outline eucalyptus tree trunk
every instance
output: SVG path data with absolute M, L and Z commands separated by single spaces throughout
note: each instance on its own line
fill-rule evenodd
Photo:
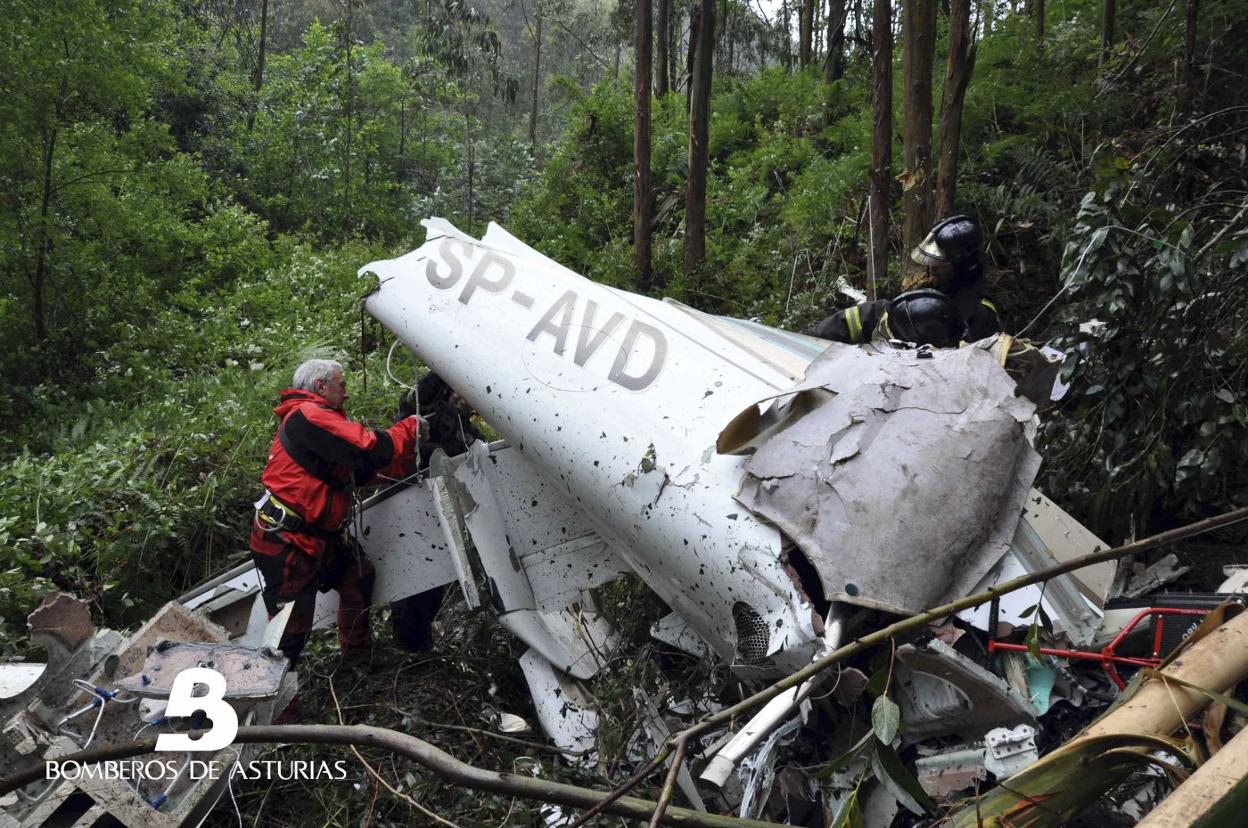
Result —
M 784 50 L 783 55 L 783 65 L 786 71 L 792 71 L 793 65 L 793 59 L 791 39 L 791 10 L 789 4 L 790 0 L 782 0 L 781 7 L 781 18 L 782 22 Z
M 691 43 L 692 71 L 690 87 L 688 165 L 686 198 L 684 257 L 686 270 L 693 271 L 701 267 L 705 258 L 705 228 L 707 171 L 709 159 L 708 134 L 713 52 L 715 41 L 715 0 L 702 0 L 694 4 L 690 19 L 697 13 L 697 39 Z
M 343 230 L 348 232 L 351 225 L 352 149 L 354 110 L 354 77 L 352 61 L 354 0 L 346 0 L 345 51 L 346 76 L 345 97 L 345 130 L 343 172 L 344 191 L 343 196 Z
M 937 182 L 937 216 L 948 216 L 955 212 L 957 169 L 962 115 L 966 91 L 973 73 L 976 51 L 970 20 L 971 0 L 950 0 L 949 37 L 949 50 L 943 92 L 940 128 L 940 152 Z
M 798 58 L 800 70 L 804 70 L 811 63 L 812 54 L 814 12 L 815 0 L 801 0 L 801 5 L 799 11 L 799 53 Z
M 826 83 L 831 83 L 841 78 L 844 73 L 844 36 L 847 8 L 846 0 L 829 0 L 829 6 L 827 18 L 827 37 L 828 49 L 826 57 L 824 78 Z
M 634 128 L 634 152 L 635 176 L 633 220 L 634 264 L 639 286 L 644 290 L 653 287 L 653 275 L 651 263 L 651 233 L 652 211 L 650 184 L 650 153 L 652 52 L 652 11 L 651 0 L 637 0 L 636 15 L 635 117 Z
M 248 113 L 246 129 L 248 133 L 252 131 L 259 102 L 259 94 L 262 89 L 266 57 L 267 37 L 268 0 L 262 0 L 257 60 L 256 66 L 252 79 L 253 88 L 256 94 L 256 98 Z
M 869 221 L 870 273 L 873 285 L 887 276 L 888 243 L 891 173 L 892 124 L 892 13 L 890 0 L 875 0 L 873 9 L 872 52 L 873 83 L 872 92 L 873 124 L 871 186 L 869 202 Z
M 529 143 L 531 148 L 535 148 L 538 111 L 538 104 L 540 84 L 540 72 L 542 52 L 542 32 L 543 18 L 539 7 L 535 14 L 534 41 L 534 69 L 532 83 L 531 105 L 529 123 Z
M 40 204 L 40 216 L 35 248 L 36 262 L 31 276 L 34 332 L 36 341 L 44 341 L 48 336 L 46 313 L 46 288 L 52 252 L 52 234 L 51 230 L 53 191 L 52 175 L 58 131 L 60 105 L 58 102 L 58 114 L 57 121 L 44 136 L 43 169 L 43 183 Z M 62 101 L 66 86 L 64 77 L 62 83 Z
M 671 73 L 669 63 L 671 34 L 672 0 L 658 0 L 658 9 L 657 32 L 655 47 L 656 53 L 657 71 L 655 75 L 655 96 L 661 98 L 669 92 L 669 81 Z
M 253 79 L 254 90 L 258 93 L 262 89 L 266 57 L 267 24 L 268 12 L 268 0 L 261 0 L 260 29 L 259 36 L 257 64 Z
M 1109 55 L 1113 42 L 1115 24 L 1116 0 L 1103 0 L 1103 7 L 1100 50 L 1098 56 L 1098 67 L 1103 67 L 1108 60 Z
M 936 26 L 936 0 L 903 0 L 903 84 L 904 88 L 903 111 L 903 246 L 907 251 L 922 241 L 931 223 L 931 187 L 932 183 L 931 142 L 933 109 L 932 100 L 932 75 Z

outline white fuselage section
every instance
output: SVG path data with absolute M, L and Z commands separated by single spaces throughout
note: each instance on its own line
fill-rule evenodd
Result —
M 480 243 L 443 222 L 430 219 L 427 244 L 400 259 L 371 263 L 360 271 L 376 274 L 381 285 L 366 301 L 366 308 L 456 390 L 569 500 L 592 517 L 596 528 L 619 556 L 723 657 L 734 661 L 737 624 L 733 607 L 743 603 L 766 625 L 769 655 L 781 669 L 806 662 L 814 643 L 809 611 L 780 565 L 780 536 L 733 499 L 742 479 L 742 458 L 715 454 L 716 437 L 733 414 L 790 386 L 793 378 L 759 360 L 677 307 L 594 283 L 541 256 L 493 225 Z

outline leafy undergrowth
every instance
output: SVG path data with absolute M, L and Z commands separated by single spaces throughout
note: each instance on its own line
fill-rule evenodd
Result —
M 357 301 L 371 283 L 355 275 L 357 267 L 387 252 L 361 242 L 326 253 L 296 246 L 282 266 L 240 280 L 233 288 L 212 296 L 189 295 L 158 310 L 148 327 L 101 355 L 89 389 L 42 386 L 24 404 L 32 410 L 21 429 L 7 436 L 16 443 L 0 449 L 0 655 L 16 654 L 25 645 L 25 617 L 50 591 L 69 591 L 90 602 L 98 623 L 120 629 L 136 626 L 163 603 L 244 558 L 251 504 L 274 428 L 273 405 L 299 362 L 314 355 L 338 358 L 346 365 L 352 415 L 374 426 L 387 426 L 400 389 L 384 378 L 388 341 L 375 321 L 362 324 Z
M 468 610 L 452 590 L 436 623 L 436 651 L 422 654 L 405 653 L 390 638 L 386 611 L 373 613 L 377 648 L 396 659 L 394 665 L 370 672 L 340 666 L 336 637 L 327 630 L 314 635 L 300 668 L 300 723 L 359 723 L 409 733 L 474 766 L 604 790 L 628 777 L 654 749 L 643 733 L 640 690 L 662 706 L 667 699 L 701 698 L 709 689 L 722 693 L 728 684 L 725 672 L 648 640 L 645 631 L 666 610 L 639 581 L 625 577 L 599 591 L 601 610 L 620 628 L 625 646 L 611 661 L 610 670 L 585 687 L 601 716 L 596 745 L 600 763 L 569 762 L 543 735 L 518 660 L 526 647 L 503 629 L 489 609 Z M 536 802 L 468 790 L 450 784 L 408 760 L 384 751 L 361 749 L 363 759 L 399 793 L 390 792 L 349 750 L 319 746 L 272 746 L 257 753 L 256 760 L 346 760 L 349 778 L 343 781 L 234 781 L 234 792 L 244 823 L 270 826 L 431 824 L 421 807 L 458 826 L 541 825 L 544 805 Z M 228 796 L 217 804 L 206 825 L 224 828 L 238 824 Z M 498 723 L 503 712 L 524 718 L 530 730 L 501 735 Z M 659 775 L 635 794 L 653 799 L 662 780 Z

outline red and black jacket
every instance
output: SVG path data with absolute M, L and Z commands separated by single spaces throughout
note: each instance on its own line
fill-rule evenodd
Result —
M 344 412 L 332 408 L 322 396 L 308 390 L 286 389 L 274 411 L 280 421 L 262 476 L 262 484 L 282 503 L 309 524 L 327 534 L 339 529 L 349 513 L 351 499 L 349 489 L 354 485 L 366 485 L 378 472 L 394 478 L 408 475 L 415 465 L 415 450 L 420 421 L 416 418 L 405 418 L 387 430 L 370 429 L 347 418 Z M 250 546 L 260 554 L 278 554 L 288 541 L 315 556 L 325 548 L 325 539 L 321 532 L 267 532 L 254 526 Z

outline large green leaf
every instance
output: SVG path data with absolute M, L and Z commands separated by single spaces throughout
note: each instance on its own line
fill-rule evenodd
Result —
M 891 745 L 899 730 L 901 717 L 900 710 L 896 703 L 887 697 L 882 695 L 875 700 L 871 713 L 871 719 L 874 733 L 882 744 Z

